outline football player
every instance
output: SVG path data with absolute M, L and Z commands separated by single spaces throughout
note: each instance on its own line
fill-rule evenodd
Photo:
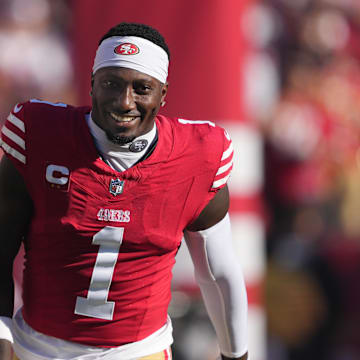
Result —
M 123 359 L 171 359 L 172 327 L 167 311 L 171 296 L 170 286 L 175 256 L 184 236 L 195 267 L 195 275 L 217 335 L 222 359 L 247 359 L 247 301 L 244 280 L 232 246 L 231 227 L 228 213 L 229 197 L 226 183 L 233 165 L 233 146 L 225 130 L 209 121 L 195 121 L 158 115 L 159 110 L 164 103 L 168 88 L 169 49 L 161 35 L 154 29 L 143 24 L 121 23 L 111 29 L 101 40 L 95 57 L 92 75 L 92 107 L 77 107 L 34 99 L 14 106 L 1 131 L 1 144 L 4 154 L 0 166 L 0 342 L 0 360 L 9 360 L 13 349 L 18 359 Z M 13 316 L 13 293 L 12 264 L 22 241 L 25 248 L 25 261 L 22 308 Z

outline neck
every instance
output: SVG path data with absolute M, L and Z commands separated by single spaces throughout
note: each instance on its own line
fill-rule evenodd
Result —
M 91 115 L 88 115 L 87 120 L 90 132 L 93 137 L 96 148 L 104 161 L 115 170 L 119 171 L 123 171 L 129 168 L 138 162 L 144 155 L 152 142 L 156 136 L 156 126 L 155 122 L 152 129 L 147 133 L 135 138 L 131 142 L 124 144 L 114 142 L 110 140 L 105 132 L 92 120 Z

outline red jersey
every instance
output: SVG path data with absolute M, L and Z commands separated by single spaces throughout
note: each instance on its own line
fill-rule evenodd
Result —
M 16 105 L 1 131 L 1 145 L 23 177 L 34 204 L 34 213 L 29 231 L 25 240 L 25 263 L 23 293 L 23 317 L 30 326 L 41 333 L 70 341 L 102 347 L 113 347 L 141 340 L 156 331 L 166 323 L 168 306 L 170 299 L 171 272 L 185 227 L 195 220 L 219 188 L 224 186 L 232 166 L 232 149 L 231 142 L 224 130 L 210 122 L 196 122 L 159 116 L 155 118 L 158 134 L 158 143 L 150 157 L 123 172 L 114 171 L 99 156 L 84 118 L 91 108 L 48 103 L 35 100 Z

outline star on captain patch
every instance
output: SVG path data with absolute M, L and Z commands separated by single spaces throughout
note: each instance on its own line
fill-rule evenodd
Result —
M 125 181 L 118 179 L 111 179 L 109 189 L 109 191 L 112 195 L 116 196 L 122 193 L 123 191 Z

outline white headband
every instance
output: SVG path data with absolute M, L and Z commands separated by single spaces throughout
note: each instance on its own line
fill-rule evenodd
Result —
M 97 50 L 94 62 L 93 71 L 93 75 L 100 68 L 113 66 L 118 67 L 123 67 L 133 69 L 149 75 L 157 79 L 162 83 L 166 83 L 168 72 L 169 59 L 166 51 L 159 46 L 148 40 L 140 37 L 132 36 L 113 36 L 102 41 Z

